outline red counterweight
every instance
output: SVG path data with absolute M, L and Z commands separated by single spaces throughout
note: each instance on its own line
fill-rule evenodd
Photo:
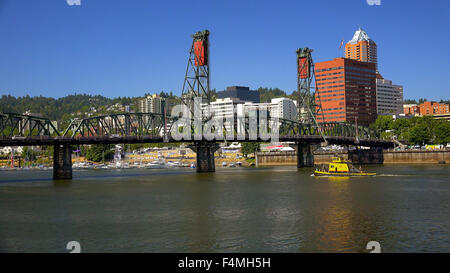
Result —
M 305 79 L 309 78 L 309 72 L 310 67 L 309 65 L 308 58 L 306 57 L 300 57 L 302 58 L 298 58 L 298 68 L 299 76 L 301 79 Z
M 207 55 L 207 45 L 206 41 L 200 40 L 198 40 L 194 42 L 194 46 L 195 62 L 195 66 L 202 66 L 207 65 L 208 60 Z

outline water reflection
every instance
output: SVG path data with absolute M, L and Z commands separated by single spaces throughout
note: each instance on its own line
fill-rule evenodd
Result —
M 416 251 L 432 251 L 449 252 L 448 231 L 450 227 L 450 188 L 448 167 L 374 166 L 374 172 L 401 175 L 366 178 L 332 177 L 324 178 L 310 177 L 311 170 L 298 171 L 295 167 L 255 169 L 236 168 L 219 170 L 215 173 L 197 173 L 184 170 L 133 170 L 120 172 L 88 171 L 77 174 L 72 181 L 28 183 L 40 178 L 34 173 L 16 172 L 8 178 L 0 178 L 9 181 L 24 181 L 24 183 L 5 183 L 0 185 L 0 238 L 2 250 L 13 252 L 65 252 L 65 244 L 70 240 L 80 240 L 86 252 L 335 252 L 366 252 L 365 245 L 372 240 L 381 242 L 383 252 Z M 407 177 L 401 174 L 416 174 Z

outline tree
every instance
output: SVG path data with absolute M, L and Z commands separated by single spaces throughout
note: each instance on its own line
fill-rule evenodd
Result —
M 278 88 L 266 88 L 260 87 L 258 89 L 260 97 L 260 101 L 263 102 L 269 102 L 272 100 L 270 99 L 281 97 L 286 97 L 286 92 Z
M 22 151 L 22 157 L 27 161 L 35 161 L 37 158 L 38 153 L 34 151 L 29 147 L 24 147 Z
M 259 150 L 260 143 L 254 142 L 244 142 L 243 144 L 242 142 L 241 152 L 246 158 L 249 154 L 254 153 L 254 152 Z
M 405 99 L 404 102 L 404 104 L 418 104 L 416 100 L 414 99 Z
M 412 124 L 411 120 L 407 119 L 400 118 L 395 120 L 392 125 L 392 129 L 394 130 L 394 134 L 398 137 L 397 138 L 402 140 L 404 139 L 408 139 L 409 137 L 409 131 L 412 126 Z
M 409 138 L 409 142 L 413 144 L 417 144 L 421 145 L 426 144 L 432 139 L 432 135 L 430 129 L 425 122 L 421 122 L 417 124 L 410 130 Z
M 439 144 L 443 144 L 450 143 L 450 123 L 447 121 L 439 121 L 435 128 L 435 142 Z
M 375 122 L 371 125 L 371 128 L 381 133 L 385 132 L 387 130 L 391 130 L 394 123 L 392 116 L 378 116 L 378 117 Z
M 86 155 L 86 159 L 91 160 L 89 161 L 99 162 L 103 161 L 103 159 L 106 161 L 113 159 L 114 155 L 114 151 L 112 150 L 113 146 L 108 144 L 100 144 L 98 145 L 93 145 L 87 150 Z

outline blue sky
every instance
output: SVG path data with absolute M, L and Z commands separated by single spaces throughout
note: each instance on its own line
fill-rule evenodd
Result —
M 381 6 L 369 6 L 365 0 L 268 1 L 264 0 L 155 1 L 143 0 L 81 0 L 81 6 L 69 6 L 65 0 L 0 0 L 0 94 L 11 94 L 16 96 L 35 95 L 58 97 L 73 93 L 99 94 L 110 97 L 125 96 L 141 96 L 147 92 L 171 91 L 180 95 L 183 82 L 192 33 L 205 29 L 210 29 L 211 87 L 220 90 L 232 85 L 248 86 L 254 89 L 261 87 L 278 87 L 289 93 L 296 89 L 295 50 L 300 47 L 314 48 L 313 57 L 316 62 L 328 60 L 342 55 L 339 45 L 341 40 L 349 41 L 358 27 L 362 27 L 378 45 L 379 69 L 384 77 L 404 86 L 405 98 L 449 99 L 450 83 L 450 1 L 381 0 Z

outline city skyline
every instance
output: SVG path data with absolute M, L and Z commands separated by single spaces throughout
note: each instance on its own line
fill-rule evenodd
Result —
M 254 1 L 242 3 L 239 9 L 234 5 L 238 2 L 216 3 L 197 3 L 193 6 L 181 3 L 149 3 L 140 1 L 131 6 L 122 1 L 110 5 L 103 1 L 82 1 L 81 6 L 68 6 L 65 0 L 49 3 L 31 3 L 23 1 L 1 1 L 0 6 L 0 34 L 8 38 L 0 46 L 0 94 L 60 97 L 75 93 L 97 94 L 109 97 L 128 96 L 136 97 L 148 92 L 171 92 L 180 96 L 191 33 L 208 28 L 211 32 L 211 87 L 219 91 L 231 85 L 249 86 L 252 90 L 261 87 L 277 87 L 289 94 L 296 89 L 295 49 L 306 45 L 314 49 L 313 56 L 315 63 L 343 56 L 343 48 L 339 49 L 340 41 L 348 42 L 360 26 L 378 45 L 378 69 L 383 76 L 404 86 L 404 99 L 426 97 L 430 100 L 448 99 L 444 76 L 450 72 L 446 62 L 450 54 L 444 49 L 450 38 L 438 34 L 443 32 L 449 20 L 445 15 L 450 6 L 447 2 L 438 1 L 432 6 L 423 6 L 415 1 L 382 2 L 382 6 L 370 6 L 364 1 L 353 1 L 352 18 L 342 18 L 337 14 L 349 12 L 340 4 L 331 2 L 326 3 L 327 8 L 320 8 L 325 4 L 284 2 L 278 7 L 274 4 L 263 1 L 257 6 Z M 427 52 L 427 56 L 417 61 L 424 47 L 433 38 L 434 50 Z M 420 10 L 427 19 L 435 21 L 415 22 L 411 15 Z M 306 24 L 319 13 L 325 15 L 319 24 Z M 388 18 L 390 13 L 396 14 L 396 25 L 391 25 L 387 18 L 380 22 L 379 17 Z M 169 20 L 175 16 L 186 20 L 186 24 L 175 24 Z M 201 18 L 195 18 L 194 10 L 199 10 L 198 14 L 206 14 Z M 311 13 L 297 13 L 302 9 L 309 9 Z M 133 17 L 126 15 L 127 10 L 133 12 Z M 282 20 L 278 20 L 282 12 L 286 13 Z

